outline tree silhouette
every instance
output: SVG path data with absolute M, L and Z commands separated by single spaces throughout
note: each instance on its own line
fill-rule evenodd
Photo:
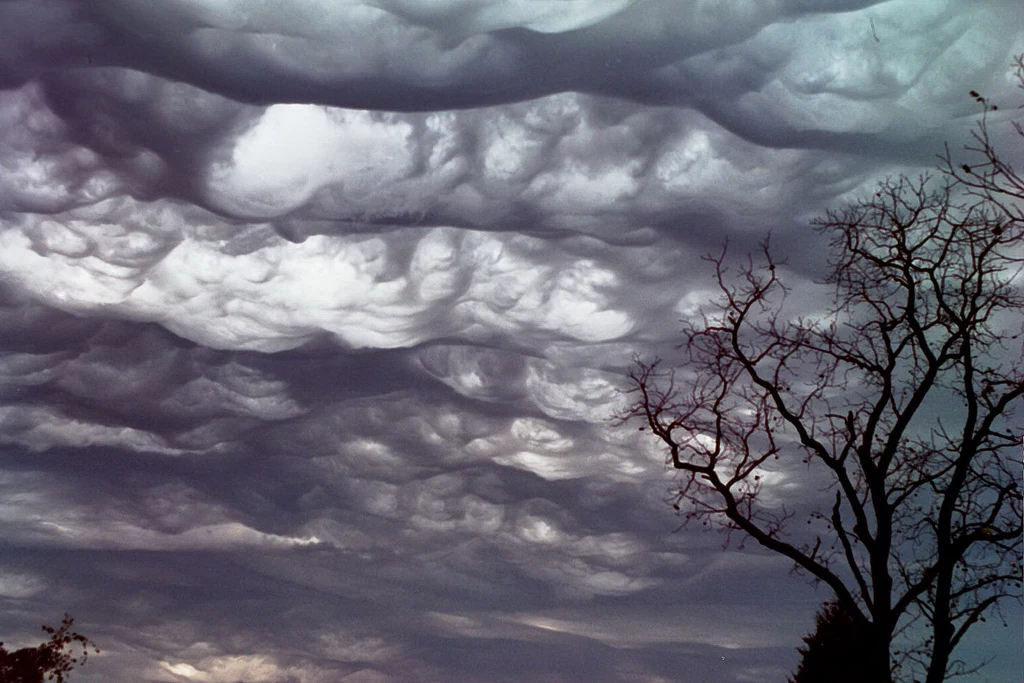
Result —
M 798 317 L 790 310 L 782 266 L 765 241 L 758 263 L 751 257 L 732 271 L 725 249 L 707 259 L 714 271 L 720 296 L 699 314 L 683 321 L 680 371 L 663 370 L 659 362 L 637 362 L 631 376 L 635 402 L 622 418 L 639 417 L 667 449 L 667 460 L 682 475 L 673 502 L 686 518 L 747 538 L 792 560 L 799 571 L 828 586 L 844 613 L 860 616 L 866 631 L 862 656 L 871 671 L 914 674 L 934 683 L 968 670 L 951 655 L 969 629 L 994 612 L 1005 598 L 1021 598 L 1022 499 L 1018 482 L 1022 466 L 1021 418 L 1024 389 L 1024 183 L 994 147 L 990 133 L 992 105 L 975 93 L 986 108 L 969 151 L 974 164 L 954 164 L 947 150 L 943 179 L 895 177 L 882 182 L 873 194 L 816 222 L 816 229 L 829 240 L 831 303 L 825 315 Z M 789 508 L 773 495 L 770 480 L 792 476 L 797 467 L 826 494 L 802 507 Z M 918 642 L 894 645 L 894 638 L 923 630 L 929 634 Z
M 50 636 L 49 640 L 33 648 L 24 648 L 11 652 L 7 651 L 0 641 L 0 683 L 43 683 L 44 680 L 64 683 L 73 667 L 85 664 L 88 657 L 88 651 L 91 646 L 96 654 L 100 652 L 93 642 L 85 636 L 71 630 L 73 618 L 66 613 L 59 627 L 42 626 L 42 630 Z M 76 656 L 73 652 L 77 643 L 81 648 L 81 654 Z
M 806 647 L 798 648 L 802 658 L 796 673 L 789 679 L 789 683 L 870 683 L 887 680 L 889 675 L 888 669 L 879 672 L 870 670 L 868 662 L 863 655 L 870 647 L 868 626 L 859 612 L 852 613 L 844 609 L 841 603 L 833 601 L 825 603 L 816 617 L 816 627 L 814 633 L 803 638 Z

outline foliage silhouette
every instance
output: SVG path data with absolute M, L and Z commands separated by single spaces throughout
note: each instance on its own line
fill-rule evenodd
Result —
M 864 654 L 869 648 L 870 631 L 862 615 L 845 610 L 840 602 L 831 601 L 824 604 L 816 617 L 816 627 L 814 633 L 803 638 L 806 647 L 798 648 L 802 658 L 795 675 L 789 679 L 789 683 L 870 683 L 887 679 L 888 671 L 871 671 Z
M 72 630 L 73 618 L 66 613 L 58 628 L 43 625 L 42 630 L 50 636 L 49 640 L 33 648 L 24 648 L 11 652 L 7 651 L 0 641 L 0 683 L 43 683 L 43 681 L 54 681 L 64 683 L 75 666 L 84 665 L 87 660 L 90 646 L 96 654 L 100 651 L 90 639 Z M 74 652 L 76 643 L 81 647 L 81 654 L 76 656 Z

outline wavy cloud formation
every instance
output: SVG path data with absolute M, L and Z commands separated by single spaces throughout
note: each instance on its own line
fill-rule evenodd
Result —
M 349 0 L 327 3 L 304 0 L 16 0 L 0 3 L 0 68 L 0 565 L 0 626 L 6 642 L 31 642 L 39 625 L 67 609 L 105 651 L 75 675 L 86 681 L 341 681 L 459 680 L 738 681 L 782 679 L 821 596 L 788 576 L 789 567 L 755 551 L 723 552 L 717 536 L 672 529 L 662 452 L 611 418 L 625 403 L 622 378 L 634 353 L 672 356 L 678 319 L 698 315 L 713 296 L 705 255 L 728 238 L 737 257 L 770 233 L 786 264 L 794 311 L 820 313 L 823 249 L 807 220 L 863 192 L 883 174 L 929 170 L 944 140 L 958 150 L 978 113 L 969 89 L 1012 105 L 1009 59 L 1024 48 L 1015 0 L 782 0 L 726 3 L 708 0 Z M 802 515 L 819 488 L 804 468 L 782 465 L 765 478 L 778 505 Z M 989 672 L 1020 679 L 1020 664 L 1001 656 Z M 997 142 L 1013 133 L 1002 112 L 989 118 Z M 970 654 L 1018 646 L 993 635 Z

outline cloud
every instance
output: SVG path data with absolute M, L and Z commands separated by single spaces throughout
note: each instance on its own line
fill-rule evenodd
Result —
M 9 572 L 4 572 L 0 574 L 0 597 L 7 599 L 24 599 L 35 595 L 46 589 L 46 583 L 39 578 L 30 574 L 26 574 Z
M 142 207 L 142 212 L 115 223 L 133 202 L 112 204 L 62 217 L 34 218 L 0 236 L 0 264 L 11 283 L 41 303 L 84 316 L 94 311 L 127 319 L 158 322 L 180 336 L 213 348 L 276 351 L 298 347 L 327 334 L 346 348 L 409 346 L 453 333 L 480 342 L 502 335 L 595 342 L 621 338 L 634 326 L 630 315 L 612 302 L 621 276 L 592 259 L 576 255 L 573 243 L 543 254 L 544 240 L 448 229 L 398 231 L 376 235 L 316 236 L 294 245 L 267 228 L 256 228 L 241 254 L 237 240 L 216 239 L 221 233 L 191 236 L 167 234 L 183 219 L 172 206 Z M 555 255 L 563 253 L 561 268 Z
M 229 683 L 242 680 L 263 683 L 269 683 L 298 681 L 300 683 L 315 683 L 328 680 L 322 672 L 305 666 L 280 666 L 272 658 L 260 655 L 221 655 L 204 657 L 196 661 L 197 666 L 184 662 L 173 663 L 165 661 L 159 662 L 164 674 L 155 680 L 172 681 L 196 681 L 204 683 Z
M 305 204 L 315 191 L 323 187 L 345 182 L 347 195 L 359 197 L 372 193 L 378 187 L 398 181 L 411 172 L 414 159 L 409 153 L 409 139 L 413 132 L 412 126 L 405 122 L 377 121 L 366 111 L 336 110 L 305 105 L 274 105 L 267 108 L 253 128 L 234 141 L 228 162 L 212 164 L 207 192 L 215 197 L 214 201 L 233 215 L 284 215 Z
M 762 87 L 777 81 L 780 95 L 814 91 L 840 107 L 834 120 L 851 120 L 842 109 L 858 107 L 861 93 L 903 94 L 921 85 L 923 74 L 968 80 L 990 69 L 1013 42 L 1012 2 L 993 2 L 967 7 L 913 0 L 884 3 L 860 0 L 840 4 L 801 1 L 723 6 L 701 0 L 666 2 L 448 2 L 423 4 L 395 2 L 344 2 L 325 10 L 316 3 L 296 2 L 285 13 L 274 3 L 169 2 L 159 5 L 111 1 L 76 14 L 70 3 L 52 2 L 34 10 L 18 2 L 11 10 L 32 21 L 56 23 L 49 35 L 70 35 L 62 59 L 75 64 L 123 64 L 130 55 L 164 75 L 239 99 L 261 102 L 303 101 L 363 108 L 436 109 L 529 99 L 567 88 L 676 104 L 702 105 L 750 131 L 773 127 L 763 117 L 774 113 L 787 137 L 799 132 L 800 108 L 762 108 L 758 127 L 744 93 L 758 98 Z M 22 44 L 12 47 L 8 70 L 28 75 L 49 55 L 41 45 Z M 860 73 L 824 75 L 811 55 L 835 55 L 834 63 L 860 64 Z M 944 100 L 945 91 L 926 95 L 931 105 Z M 951 63 L 967 68 L 954 77 L 946 68 Z M 892 121 L 898 110 L 878 110 Z M 735 105 L 731 112 L 711 103 Z M 869 20 L 875 21 L 875 42 Z
M 624 398 L 619 388 L 621 378 L 614 373 L 583 367 L 570 367 L 533 357 L 525 356 L 512 350 L 470 346 L 431 345 L 418 352 L 417 359 L 426 371 L 464 396 L 478 400 L 531 405 L 551 418 L 602 423 L 624 406 Z

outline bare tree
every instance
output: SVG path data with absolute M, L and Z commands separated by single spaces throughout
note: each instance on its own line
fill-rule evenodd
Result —
M 952 655 L 968 630 L 995 611 L 1005 599 L 1021 599 L 1022 499 L 1018 483 L 1022 470 L 1022 405 L 1024 401 L 1024 220 L 1024 186 L 992 146 L 986 118 L 977 130 L 974 165 L 955 165 L 947 151 L 948 174 L 942 179 L 888 179 L 870 196 L 817 222 L 817 228 L 830 242 L 831 305 L 826 316 L 792 317 L 781 267 L 766 241 L 760 255 L 731 271 L 725 250 L 709 258 L 721 296 L 701 314 L 684 322 L 678 370 L 638 361 L 631 375 L 636 400 L 624 418 L 639 417 L 667 449 L 668 462 L 681 474 L 673 505 L 687 518 L 748 538 L 792 560 L 798 570 L 829 587 L 843 611 L 861 616 L 868 630 L 866 659 L 874 681 L 924 674 L 927 683 L 937 683 L 969 669 Z M 795 507 L 780 503 L 769 481 L 794 472 L 794 459 L 812 485 L 825 490 L 814 503 Z

